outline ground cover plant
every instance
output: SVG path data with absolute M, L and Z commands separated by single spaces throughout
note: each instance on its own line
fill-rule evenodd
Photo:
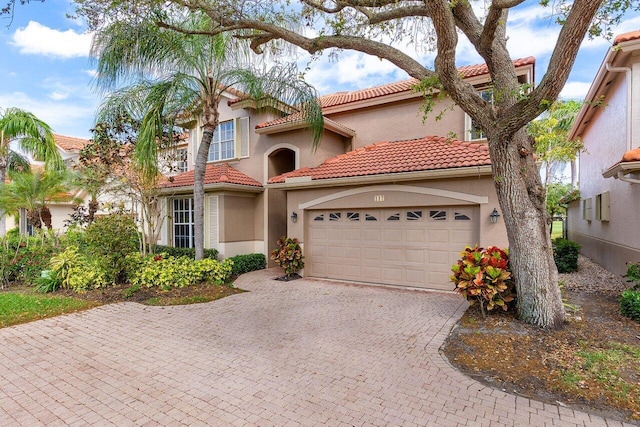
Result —
M 560 280 L 563 284 L 563 297 L 567 304 L 567 321 L 562 329 L 555 331 L 544 330 L 518 321 L 511 311 L 496 310 L 484 318 L 477 307 L 471 307 L 462 317 L 443 346 L 443 352 L 453 365 L 478 381 L 514 394 L 554 404 L 566 405 L 616 419 L 640 423 L 640 323 L 625 317 L 619 311 L 620 292 L 629 284 L 580 256 L 577 272 L 560 274 Z

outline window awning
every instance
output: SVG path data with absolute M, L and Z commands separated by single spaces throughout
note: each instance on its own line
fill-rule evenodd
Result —
M 640 179 L 629 176 L 630 174 L 640 173 L 640 161 L 632 161 L 630 162 L 619 162 L 615 164 L 606 170 L 602 175 L 605 178 L 612 178 L 619 179 L 631 183 L 640 184 Z

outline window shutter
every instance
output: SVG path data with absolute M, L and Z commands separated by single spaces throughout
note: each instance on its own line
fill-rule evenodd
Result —
M 240 158 L 245 158 L 249 157 L 249 117 L 241 117 L 235 119 L 234 127 L 236 131 L 235 134 L 235 142 L 237 157 Z
M 219 239 L 219 227 L 218 204 L 218 196 L 210 196 L 209 199 L 209 247 L 218 249 Z

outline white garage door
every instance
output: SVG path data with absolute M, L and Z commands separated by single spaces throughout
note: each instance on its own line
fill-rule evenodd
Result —
M 306 220 L 308 225 L 305 245 L 306 259 L 305 272 L 308 276 L 417 287 L 452 290 L 453 286 L 449 281 L 451 265 L 455 263 L 464 247 L 476 243 L 477 209 L 472 207 L 417 207 L 412 208 L 324 210 L 308 211 Z

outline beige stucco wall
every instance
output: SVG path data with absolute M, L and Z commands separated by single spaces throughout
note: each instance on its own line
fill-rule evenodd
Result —
M 304 244 L 305 220 L 304 211 L 301 206 L 317 199 L 337 193 L 355 189 L 361 190 L 366 188 L 367 192 L 332 200 L 321 204 L 315 205 L 308 209 L 347 208 L 362 208 L 366 207 L 375 208 L 421 206 L 477 206 L 479 210 L 479 228 L 475 237 L 480 246 L 496 245 L 502 247 L 508 247 L 508 241 L 504 224 L 501 219 L 495 224 L 491 223 L 489 217 L 494 208 L 500 210 L 493 182 L 490 176 L 441 180 L 414 181 L 391 183 L 391 182 L 369 185 L 293 190 L 288 192 L 287 207 L 287 219 L 294 210 L 298 215 L 298 220 L 295 224 L 289 220 L 287 233 L 288 237 L 298 237 Z M 407 191 L 410 187 L 417 187 L 434 190 L 441 190 L 457 193 L 457 197 L 446 197 L 439 195 L 428 195 Z M 479 197 L 487 196 L 487 203 L 478 203 L 467 200 L 469 195 Z M 384 202 L 374 202 L 374 195 L 383 196 Z M 388 188 L 389 183 L 396 186 L 392 189 Z
M 219 198 L 220 242 L 228 242 L 251 241 L 255 240 L 255 216 L 257 213 L 255 195 L 231 195 L 227 194 Z
M 610 86 L 604 105 L 591 119 L 590 124 L 582 136 L 587 151 L 579 155 L 579 187 L 582 200 L 592 198 L 592 221 L 582 219 L 582 211 L 580 203 L 572 204 L 569 211 L 569 238 L 582 245 L 581 253 L 591 258 L 615 274 L 623 274 L 626 270 L 625 262 L 640 262 L 640 184 L 633 184 L 612 178 L 603 178 L 602 173 L 620 160 L 627 147 L 627 85 L 625 73 L 616 73 L 614 82 Z M 605 192 L 610 192 L 610 221 L 600 221 L 595 219 L 595 196 Z M 634 65 L 633 97 L 640 103 L 640 63 Z M 635 127 L 632 134 L 632 147 L 638 147 L 640 143 L 640 126 Z
M 361 147 L 383 141 L 394 141 L 412 139 L 432 135 L 447 137 L 453 133 L 457 139 L 463 140 L 465 136 L 464 127 L 465 122 L 464 113 L 460 108 L 455 107 L 451 110 L 452 101 L 448 98 L 436 101 L 432 111 L 423 124 L 423 113 L 419 110 L 424 101 L 421 97 L 415 99 L 336 114 L 328 114 L 329 118 L 356 131 L 355 148 Z M 442 119 L 436 121 L 436 117 L 443 111 Z

